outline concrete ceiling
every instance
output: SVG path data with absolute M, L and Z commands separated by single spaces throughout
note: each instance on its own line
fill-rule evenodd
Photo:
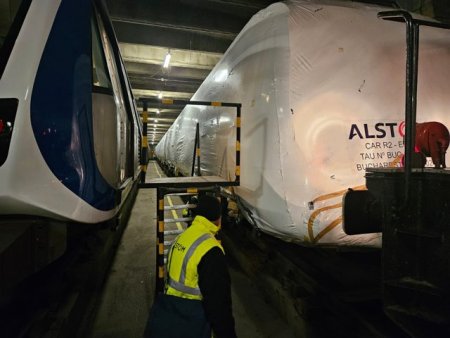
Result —
M 189 100 L 222 56 L 228 47 L 254 13 L 276 1 L 268 0 L 106 0 L 117 36 L 135 98 L 156 98 L 161 94 L 166 98 Z M 149 106 L 148 140 L 150 144 L 156 144 L 161 138 L 182 110 L 183 106 L 163 106 L 157 104 Z M 162 67 L 167 52 L 171 54 L 170 66 L 166 69 Z M 142 110 L 142 104 L 137 100 L 138 109 Z
M 106 0 L 129 77 L 135 98 L 157 98 L 161 93 L 164 98 L 181 99 L 190 99 L 231 43 L 253 14 L 277 1 L 269 0 Z M 156 144 L 161 138 L 182 110 L 182 106 L 163 106 L 156 104 L 149 106 L 148 138 L 150 145 Z M 433 0 L 397 0 L 403 8 L 413 9 L 420 5 L 420 10 L 424 11 Z M 162 67 L 167 52 L 171 54 L 170 66 L 166 69 Z M 389 3 L 393 1 L 371 0 L 367 2 Z M 138 109 L 142 111 L 142 104 L 137 100 Z M 447 0 L 435 0 L 435 2 L 444 2 Z

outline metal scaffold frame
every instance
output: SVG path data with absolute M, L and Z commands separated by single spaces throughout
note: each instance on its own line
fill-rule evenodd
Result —
M 165 224 L 169 222 L 187 222 L 191 221 L 191 217 L 185 217 L 170 219 L 165 219 L 164 214 L 165 210 L 177 208 L 172 206 L 168 207 L 164 205 L 164 197 L 169 194 L 180 195 L 195 195 L 203 193 L 214 193 L 216 196 L 220 194 L 221 187 L 240 186 L 240 151 L 241 103 L 233 103 L 210 101 L 195 101 L 164 99 L 140 99 L 143 103 L 143 113 L 144 135 L 142 144 L 141 169 L 142 167 L 140 188 L 157 188 L 157 217 L 156 236 L 157 240 L 156 247 L 156 277 L 155 294 L 164 292 L 165 276 L 165 243 L 168 244 L 165 240 L 165 236 L 181 233 L 182 231 L 165 230 Z M 200 176 L 200 143 L 197 134 L 194 149 L 194 162 L 192 168 L 194 172 L 195 156 L 198 164 L 197 172 L 198 176 L 192 177 L 179 177 L 155 178 L 145 183 L 145 179 L 148 159 L 147 152 L 148 146 L 147 142 L 146 125 L 148 118 L 148 102 L 160 104 L 193 105 L 200 105 L 218 107 L 232 107 L 236 108 L 236 156 L 235 181 L 228 181 L 218 176 Z M 191 208 L 195 206 L 187 204 L 183 208 Z M 198 126 L 195 132 L 198 134 Z M 222 204 L 224 200 L 221 195 Z

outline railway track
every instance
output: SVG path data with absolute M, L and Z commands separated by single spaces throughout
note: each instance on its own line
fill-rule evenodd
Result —
M 285 242 L 256 231 L 250 225 L 246 224 L 229 224 L 224 227 L 223 242 L 228 256 L 235 260 L 267 298 L 282 315 L 299 337 L 408 337 L 383 312 L 380 298 L 381 288 L 380 252 L 376 250 L 347 250 L 340 248 L 311 248 Z
M 94 225 L 84 225 L 80 224 L 68 228 L 69 235 L 68 246 L 64 255 L 38 273 L 29 278 L 9 293 L 9 297 L 2 300 L 0 304 L 0 337 L 15 338 L 59 337 L 64 338 L 71 338 L 86 337 L 98 299 L 99 294 L 121 236 L 126 225 L 136 194 L 137 186 L 125 205 L 116 224 L 106 223 Z

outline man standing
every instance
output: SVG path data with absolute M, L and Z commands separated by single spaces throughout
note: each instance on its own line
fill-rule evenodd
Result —
M 176 238 L 169 253 L 167 267 L 168 271 L 164 299 L 164 310 L 154 309 L 147 333 L 151 337 L 187 337 L 204 338 L 211 337 L 211 328 L 215 338 L 236 338 L 231 302 L 230 278 L 222 246 L 215 237 L 221 226 L 221 205 L 218 199 L 207 194 L 199 197 L 194 219 L 191 226 Z

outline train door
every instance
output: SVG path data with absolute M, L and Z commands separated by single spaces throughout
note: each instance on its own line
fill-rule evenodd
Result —
M 134 128 L 133 117 L 128 114 L 125 102 L 128 98 L 122 84 L 121 77 L 121 63 L 116 61 L 113 45 L 100 15 L 95 10 L 92 22 L 92 46 L 93 86 L 93 114 L 94 146 L 97 163 L 102 174 L 111 185 L 116 188 L 124 187 L 125 182 L 134 175 L 129 168 L 128 162 L 135 162 L 129 148 L 133 148 L 132 139 Z
M 130 125 L 130 132 L 128 135 L 127 152 L 129 160 L 127 163 L 126 174 L 127 177 L 138 177 L 140 168 L 140 154 L 142 134 L 143 134 L 142 129 L 143 128 L 140 116 L 139 116 L 132 92 L 131 88 L 122 58 L 118 56 L 119 66 L 121 70 L 125 100 L 127 107 L 128 116 L 129 120 L 134 122 L 134 124 Z

